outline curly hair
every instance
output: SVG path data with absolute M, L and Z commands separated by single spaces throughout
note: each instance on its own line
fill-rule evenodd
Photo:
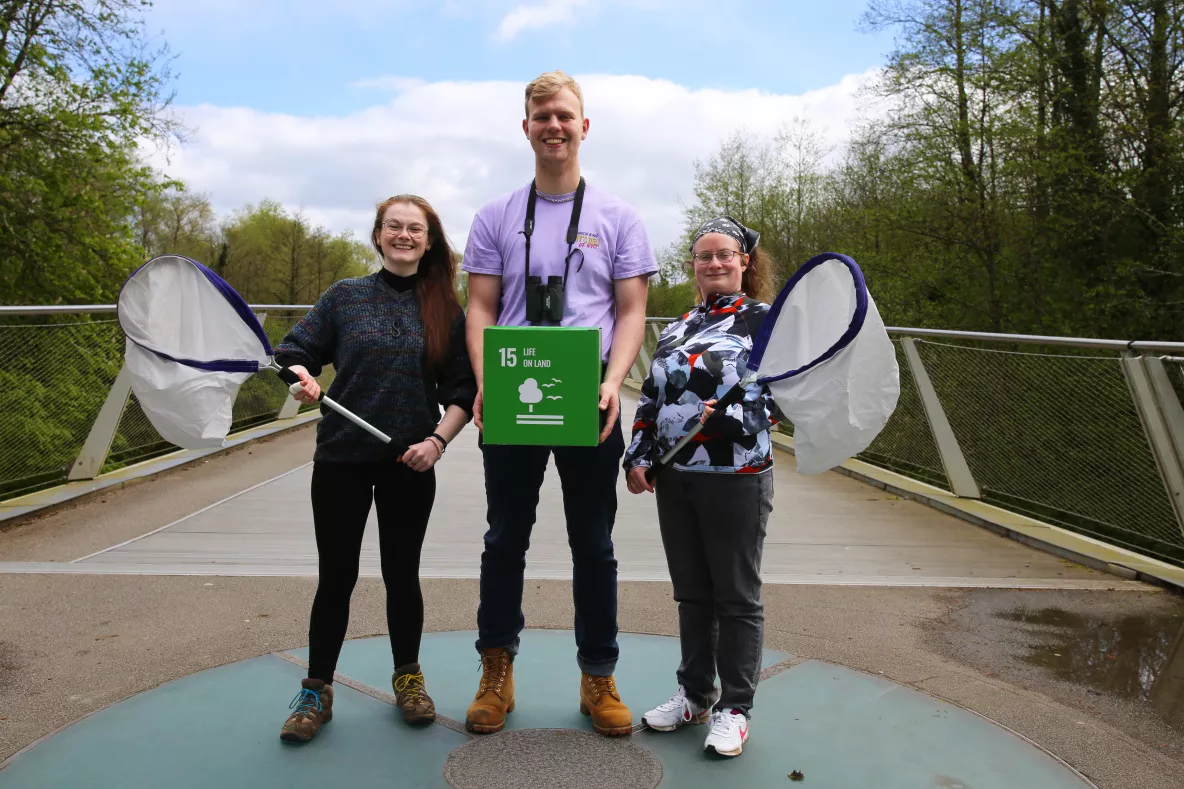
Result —
M 772 277 L 776 267 L 775 261 L 758 247 L 748 254 L 749 259 L 741 278 L 741 290 L 749 297 L 762 302 L 768 303 L 774 296 L 772 288 Z M 693 278 L 693 261 L 686 261 L 691 270 Z M 700 299 L 704 298 L 706 294 L 699 292 Z

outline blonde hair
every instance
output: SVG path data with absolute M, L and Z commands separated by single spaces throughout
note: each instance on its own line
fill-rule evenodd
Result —
M 551 98 L 565 88 L 571 90 L 575 95 L 579 102 L 581 117 L 584 113 L 584 103 L 582 93 L 579 84 L 562 70 L 555 70 L 541 75 L 527 85 L 525 91 L 525 111 L 528 118 L 530 113 L 529 106 L 531 100 L 541 101 Z

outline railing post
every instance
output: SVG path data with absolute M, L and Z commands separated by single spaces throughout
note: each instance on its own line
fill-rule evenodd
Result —
M 277 414 L 276 418 L 279 420 L 295 418 L 298 415 L 301 402 L 289 393 L 286 400 Z
M 652 361 L 652 357 L 647 349 L 644 335 L 643 340 L 636 359 L 630 373 L 631 377 L 639 383 L 643 383 L 648 375 Z M 653 335 L 655 343 L 660 336 L 661 330 L 657 322 L 651 322 L 647 321 L 646 326 L 649 333 Z
M 981 492 L 974 478 L 918 352 L 914 338 L 904 337 L 901 342 L 920 397 L 925 414 L 935 440 L 947 479 L 952 492 L 958 497 L 977 499 L 981 498 Z
M 1134 403 L 1171 504 L 1178 526 L 1184 535 L 1184 411 L 1174 390 L 1161 360 L 1153 357 L 1143 357 L 1127 350 L 1123 353 L 1122 366 Z
M 288 393 L 284 402 L 276 415 L 277 420 L 289 419 L 297 417 L 301 403 L 292 395 Z M 265 326 L 267 316 L 266 312 L 255 313 L 261 326 Z
M 105 401 L 98 414 L 79 455 L 70 470 L 68 477 L 69 481 L 93 479 L 99 474 L 105 462 L 131 392 L 131 378 L 124 364 L 112 385 Z
M 292 395 L 288 393 L 275 418 L 279 420 L 295 418 L 298 414 L 301 403 Z M 265 323 L 267 316 L 267 312 L 255 313 L 261 325 L 265 327 Z

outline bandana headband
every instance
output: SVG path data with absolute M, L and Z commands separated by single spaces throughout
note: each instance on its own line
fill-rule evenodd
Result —
M 693 238 L 691 246 L 692 253 L 694 244 L 704 235 L 711 233 L 718 233 L 726 235 L 738 241 L 743 252 L 750 254 L 756 248 L 759 241 L 760 233 L 745 227 L 731 217 L 724 216 L 709 220 L 700 226 Z

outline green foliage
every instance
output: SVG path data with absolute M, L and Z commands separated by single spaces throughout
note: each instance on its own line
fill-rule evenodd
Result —
M 123 340 L 116 323 L 110 320 L 62 325 L 42 322 L 0 326 L 0 385 L 6 393 L 4 410 L 0 414 L 0 445 L 6 449 L 0 456 L 0 498 L 18 495 L 31 489 L 62 482 L 78 454 L 121 365 Z
M 156 176 L 137 159 L 137 144 L 165 141 L 176 129 L 167 115 L 169 75 L 165 50 L 150 51 L 139 18 L 142 0 L 97 0 L 91 3 L 62 0 L 13 0 L 0 7 L 0 303 L 111 302 L 127 272 L 140 259 L 128 222 L 140 200 L 156 187 Z
M 885 119 L 864 126 L 835 158 L 806 124 L 795 120 L 768 141 L 739 131 L 696 168 L 695 202 L 685 210 L 689 228 L 711 215 L 728 213 L 762 232 L 762 246 L 780 263 L 779 282 L 818 251 L 844 251 L 860 262 L 889 324 L 1028 333 L 1180 339 L 1184 334 L 1184 3 L 1179 0 L 872 0 L 865 24 L 896 31 L 898 44 L 874 93 L 892 108 Z
M 859 262 L 888 325 L 1038 334 L 1172 340 L 1184 339 L 1184 3 L 1180 0 L 872 0 L 865 23 L 897 33 L 897 46 L 872 94 L 889 108 L 885 117 L 856 130 L 845 151 L 829 152 L 805 124 L 795 121 L 770 140 L 739 131 L 696 168 L 695 201 L 685 212 L 689 229 L 711 215 L 727 213 L 762 232 L 762 247 L 780 261 L 779 284 L 812 255 L 825 251 L 846 252 Z M 1034 365 L 1021 353 L 982 353 L 927 345 L 929 371 L 986 500 L 1178 563 L 1184 562 L 1184 544 L 1117 360 L 1076 359 L 1054 350 Z M 899 408 L 863 459 L 942 485 L 944 474 L 922 410 L 906 372 Z
M 247 206 L 219 223 L 207 199 L 174 186 L 150 197 L 142 205 L 136 219 L 135 235 L 148 257 L 164 254 L 180 254 L 196 259 L 222 275 L 249 303 L 312 304 L 329 285 L 338 280 L 367 273 L 375 263 L 375 251 L 348 233 L 334 234 L 322 227 L 312 225 L 301 213 L 289 214 L 278 202 L 266 200 L 255 206 Z

